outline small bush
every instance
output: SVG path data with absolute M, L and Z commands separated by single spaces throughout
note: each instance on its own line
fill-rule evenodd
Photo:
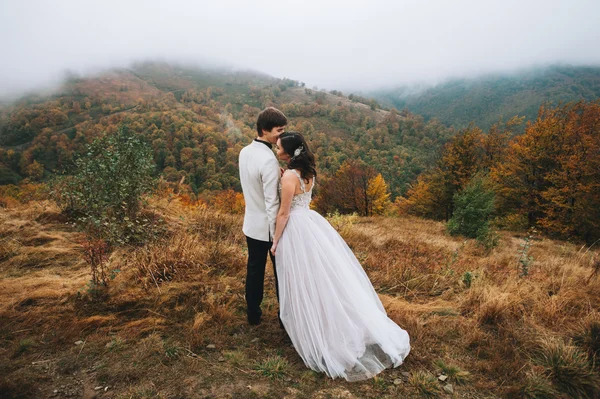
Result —
M 77 222 L 89 235 L 105 239 L 111 244 L 122 244 L 128 242 L 142 241 L 148 231 L 151 231 L 151 221 L 146 218 L 140 217 L 141 201 L 143 195 L 151 191 L 156 181 L 152 176 L 155 170 L 151 148 L 139 137 L 133 133 L 125 126 L 121 126 L 115 134 L 103 136 L 87 146 L 82 156 L 75 160 L 74 175 L 64 176 L 56 180 L 52 192 L 62 210 L 76 217 Z
M 245 204 L 243 194 L 230 189 L 215 193 L 211 203 L 212 207 L 223 213 L 234 214 L 244 214 L 245 208 Z
M 494 209 L 494 205 L 495 195 L 493 191 L 485 187 L 485 182 L 483 177 L 474 177 L 468 185 L 461 191 L 454 195 L 454 211 L 452 216 L 447 225 L 447 229 L 451 235 L 462 235 L 469 238 L 479 238 L 486 242 L 494 243 L 486 238 L 489 234 L 489 225 L 490 217 Z

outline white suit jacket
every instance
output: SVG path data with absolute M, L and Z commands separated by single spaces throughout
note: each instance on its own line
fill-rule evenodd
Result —
M 252 141 L 252 143 L 242 149 L 239 156 L 239 166 L 240 180 L 245 201 L 245 214 L 243 226 L 243 231 L 246 236 L 261 241 L 271 241 L 275 233 L 275 223 L 280 204 L 278 188 L 280 177 L 280 171 L 279 164 L 272 150 L 262 142 Z

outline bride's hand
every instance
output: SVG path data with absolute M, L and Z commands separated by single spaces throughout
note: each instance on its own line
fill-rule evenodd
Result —
M 277 243 L 273 243 L 273 244 L 270 250 L 273 256 L 277 255 L 276 254 Z

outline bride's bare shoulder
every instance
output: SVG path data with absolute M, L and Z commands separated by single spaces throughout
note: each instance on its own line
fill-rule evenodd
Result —
M 287 169 L 283 174 L 281 179 L 282 183 L 283 184 L 288 183 L 293 183 L 295 184 L 298 180 L 298 179 L 294 171 L 290 169 Z

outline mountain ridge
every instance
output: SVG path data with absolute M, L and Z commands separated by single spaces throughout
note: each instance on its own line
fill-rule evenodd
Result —
M 600 66 L 582 66 L 554 65 L 543 68 L 533 68 L 505 74 L 498 73 L 488 74 L 475 78 L 463 78 L 451 79 L 435 85 L 425 87 L 405 86 L 368 92 L 378 100 L 387 105 L 402 109 L 421 115 L 427 120 L 437 118 L 443 123 L 461 129 L 473 122 L 485 131 L 500 119 L 507 120 L 517 115 L 525 117 L 527 121 L 535 119 L 540 106 L 546 103 L 553 105 L 575 101 L 592 101 L 600 97 Z
M 44 180 L 70 166 L 74 158 L 84 150 L 86 144 L 103 135 L 115 131 L 119 124 L 128 124 L 134 131 L 143 135 L 153 149 L 158 171 L 169 181 L 179 181 L 184 175 L 195 193 L 207 190 L 240 189 L 236 165 L 238 151 L 256 135 L 255 124 L 258 113 L 267 106 L 279 107 L 290 119 L 289 128 L 303 132 L 311 143 L 317 156 L 318 168 L 326 175 L 332 175 L 347 158 L 361 159 L 382 173 L 394 196 L 400 195 L 420 172 L 431 166 L 436 151 L 451 134 L 450 130 L 436 123 L 426 124 L 416 115 L 404 115 L 383 108 L 374 100 L 354 95 L 345 96 L 338 91 L 327 92 L 306 88 L 304 83 L 290 79 L 278 79 L 252 72 L 208 71 L 161 63 L 145 63 L 125 70 L 114 70 L 92 77 L 73 77 L 51 96 L 28 96 L 0 110 L 0 184 L 15 183 L 25 177 Z

